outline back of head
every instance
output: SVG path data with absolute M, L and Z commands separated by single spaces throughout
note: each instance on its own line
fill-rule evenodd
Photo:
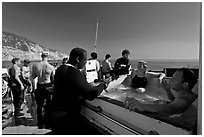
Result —
M 92 52 L 91 55 L 92 59 L 97 59 L 97 53 L 96 52 Z
M 128 54 L 129 56 L 130 52 L 130 51 L 126 49 L 122 51 L 122 55 Z
M 66 64 L 68 60 L 68 58 L 67 57 L 63 58 L 62 63 L 62 64 Z
M 73 48 L 70 53 L 69 60 L 69 61 L 74 62 L 72 61 L 76 61 L 77 58 L 82 59 L 84 56 L 86 52 L 87 51 L 81 48 L 76 47 L 78 48 Z
M 106 54 L 105 59 L 108 59 L 112 56 L 110 54 Z
M 194 72 L 187 68 L 182 68 L 177 70 L 178 71 L 182 71 L 183 73 L 183 82 L 187 82 L 189 86 L 190 90 L 191 89 L 194 87 L 198 80 L 198 77 Z
M 13 58 L 11 62 L 14 64 L 16 64 L 16 62 L 17 62 L 21 59 L 19 58 Z

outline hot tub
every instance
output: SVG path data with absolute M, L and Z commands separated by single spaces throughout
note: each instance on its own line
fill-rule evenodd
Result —
M 135 112 L 131 112 L 125 109 L 123 104 L 125 97 L 130 97 L 134 98 L 143 103 L 166 103 L 170 101 L 167 96 L 163 88 L 157 86 L 157 79 L 153 78 L 148 81 L 148 84 L 145 89 L 138 90 L 130 88 L 129 83 L 130 81 L 127 75 L 124 75 L 116 80 L 110 83 L 107 89 L 108 93 L 102 92 L 100 96 L 92 101 L 85 101 L 81 111 L 81 114 L 87 118 L 92 125 L 103 130 L 105 134 L 109 133 L 110 134 L 120 134 L 124 135 L 133 134 L 150 134 L 173 135 L 181 135 L 192 134 L 194 128 L 196 123 L 197 117 L 197 110 L 196 103 L 193 103 L 183 114 L 168 116 L 164 116 L 153 113 L 146 113 L 137 111 Z M 174 91 L 172 92 L 176 95 Z

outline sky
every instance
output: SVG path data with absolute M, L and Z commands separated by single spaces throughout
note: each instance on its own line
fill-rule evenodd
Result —
M 200 7 L 199 3 L 194 3 L 186 2 L 182 3 L 158 2 L 147 2 L 143 3 L 139 2 L 78 2 L 46 2 L 42 3 L 32 2 L 27 3 L 19 2 L 2 2 L 2 30 L 8 32 L 23 36 L 45 47 L 55 49 L 68 54 L 75 47 L 81 47 L 87 50 L 88 56 L 95 50 L 94 46 L 95 42 L 96 28 L 97 20 L 99 24 L 97 39 L 97 48 L 98 58 L 103 59 L 106 54 L 110 54 L 112 59 L 120 57 L 122 50 L 126 49 L 130 50 L 130 59 L 199 59 L 199 41 L 200 19 Z

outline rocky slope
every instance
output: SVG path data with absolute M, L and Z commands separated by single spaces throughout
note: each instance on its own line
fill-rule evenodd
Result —
M 17 57 L 21 59 L 21 60 L 26 59 L 35 60 L 39 60 L 41 59 L 40 54 L 43 52 L 41 51 L 46 51 L 50 53 L 50 59 L 55 60 L 61 60 L 62 58 L 67 56 L 67 55 L 63 53 L 53 49 L 49 49 L 42 46 L 24 37 L 16 35 L 16 34 L 6 32 L 2 32 L 2 59 L 3 61 L 10 60 L 14 57 Z

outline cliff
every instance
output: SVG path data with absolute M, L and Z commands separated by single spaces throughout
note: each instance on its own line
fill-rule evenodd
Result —
M 40 54 L 41 56 L 42 51 L 46 51 L 50 53 L 50 58 L 48 59 L 56 60 L 60 60 L 64 57 L 69 56 L 59 51 L 52 49 L 46 48 L 30 40 L 25 37 L 19 36 L 15 34 L 6 32 L 2 32 L 2 59 L 3 61 L 10 60 L 15 57 L 17 57 L 21 59 L 22 60 L 26 59 L 35 60 L 39 60 L 41 59 Z

